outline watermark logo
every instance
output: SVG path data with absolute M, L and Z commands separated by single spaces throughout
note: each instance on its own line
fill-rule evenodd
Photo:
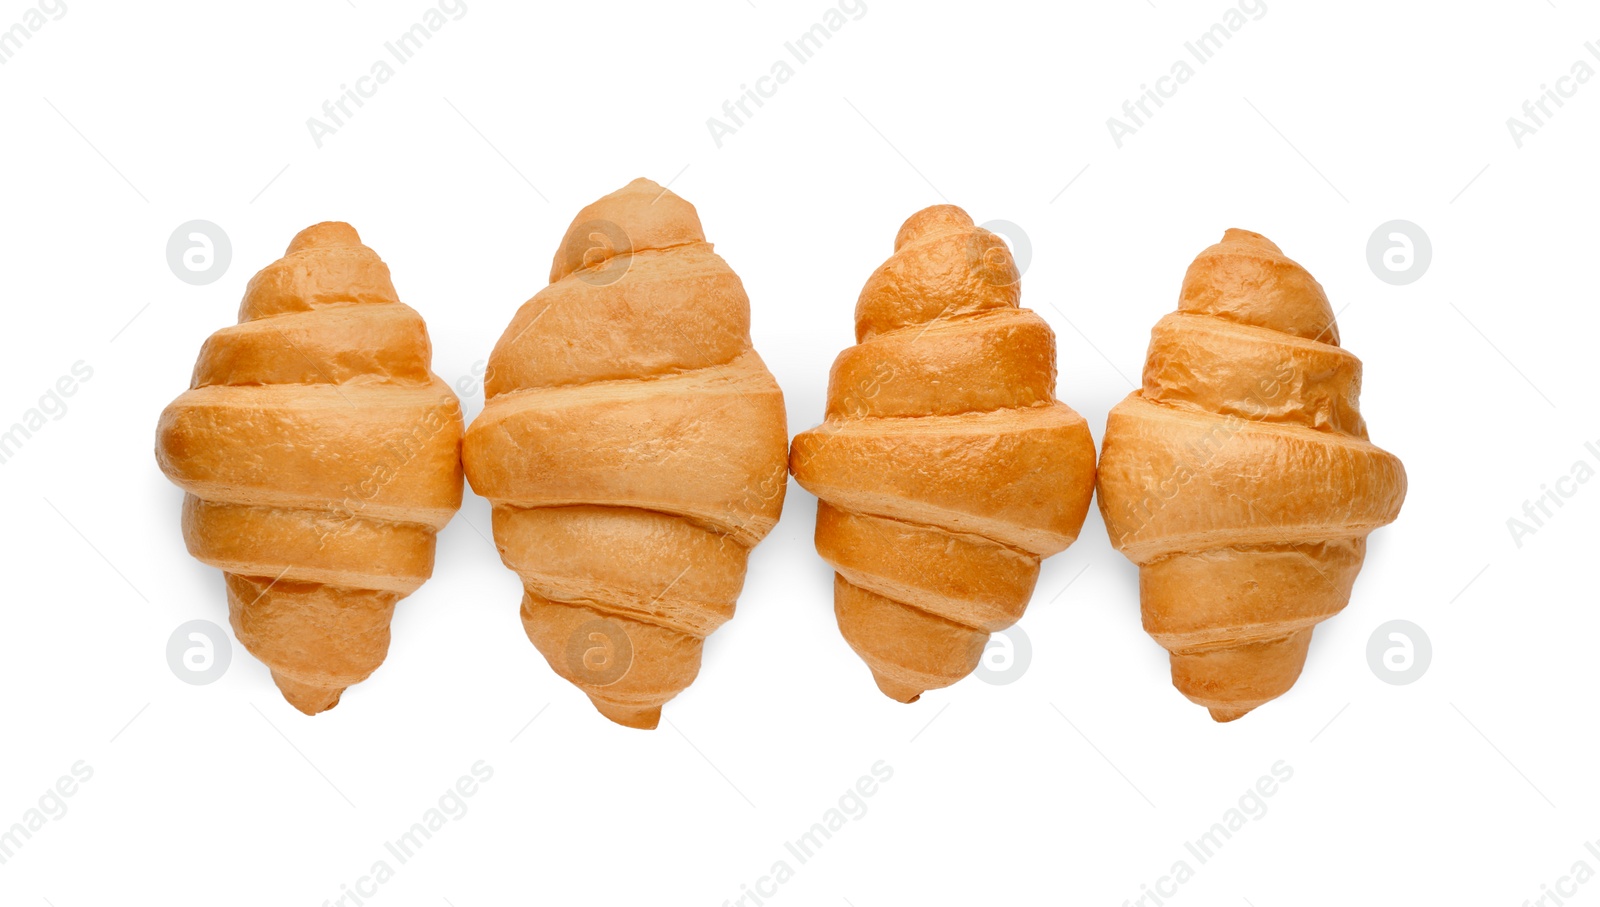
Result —
M 1580 888 L 1597 877 L 1596 865 L 1600 865 L 1600 839 L 1583 842 L 1584 855 L 1570 864 L 1566 873 L 1560 876 L 1550 883 L 1541 883 L 1539 896 L 1525 899 L 1521 907 L 1559 907 L 1580 894 Z
M 166 649 L 168 664 L 174 675 L 186 683 L 197 686 L 210 684 L 221 678 L 231 662 L 231 645 L 227 633 L 214 622 L 198 619 L 189 621 L 176 628 L 169 638 Z
M 231 261 L 231 242 L 225 231 L 215 223 L 204 220 L 192 220 L 177 227 L 169 237 L 166 250 L 169 267 L 174 275 L 186 283 L 197 286 L 207 285 L 220 279 L 226 272 Z
M 490 376 L 489 364 L 487 359 L 479 359 L 472 363 L 467 374 L 460 376 L 456 381 L 453 386 L 459 397 L 464 400 L 476 398 L 483 390 L 486 382 Z
M 9 63 L 13 56 L 20 51 L 24 43 L 28 41 L 50 21 L 60 21 L 67 13 L 67 5 L 59 0 L 40 0 L 35 6 L 24 10 L 20 20 L 5 30 L 0 32 L 0 66 Z
M 84 760 L 79 760 L 70 767 L 70 774 L 63 774 L 37 799 L 36 804 L 25 810 L 19 820 L 6 827 L 0 826 L 0 866 L 13 860 L 24 846 L 53 822 L 59 822 L 68 812 L 67 800 L 75 795 L 94 775 L 94 768 Z
M 1566 102 L 1577 94 L 1579 89 L 1595 76 L 1595 69 L 1588 60 L 1580 57 L 1569 66 L 1568 72 L 1554 80 L 1554 85 L 1543 83 L 1539 95 L 1524 101 L 1521 110 L 1522 117 L 1514 116 L 1508 117 L 1506 124 L 1511 139 L 1519 151 L 1524 145 L 1527 137 L 1536 133 L 1549 122 Z M 1591 41 L 1585 43 L 1584 48 L 1593 58 L 1600 59 L 1600 42 Z
M 1014 625 L 991 635 L 973 674 L 990 685 L 1008 685 L 1020 679 L 1027 671 L 1031 663 L 1032 651 L 1030 639 L 1020 626 Z
M 1595 466 L 1586 460 L 1579 459 L 1573 462 L 1568 474 L 1556 478 L 1553 482 L 1541 484 L 1541 495 L 1524 501 L 1521 517 L 1513 516 L 1507 519 L 1506 524 L 1512 540 L 1519 549 L 1524 546 L 1525 540 L 1545 528 L 1567 501 L 1575 497 L 1581 488 L 1597 474 Z M 1585 452 L 1600 464 L 1600 440 L 1585 443 Z
M 1188 57 L 1180 56 L 1170 65 L 1167 73 L 1153 80 L 1155 84 L 1141 83 L 1139 94 L 1122 105 L 1122 118 L 1114 115 L 1107 119 L 1106 124 L 1109 134 L 1117 149 L 1124 147 L 1126 138 L 1148 124 L 1158 110 L 1198 73 L 1195 66 L 1208 64 L 1228 41 L 1244 28 L 1248 21 L 1260 21 L 1267 13 L 1267 5 L 1261 0 L 1241 0 L 1236 6 L 1226 8 L 1218 21 L 1195 38 L 1183 44 Z
M 380 56 L 369 65 L 366 73 L 352 80 L 355 84 L 341 83 L 339 95 L 325 101 L 321 108 L 322 118 L 314 115 L 305 120 L 309 135 L 317 149 L 322 148 L 327 138 L 348 124 L 358 110 L 395 76 L 398 67 L 408 64 L 425 45 L 451 21 L 459 21 L 469 12 L 463 0 L 439 0 L 437 4 L 425 8 L 417 21 L 393 39 L 384 43 L 385 56 Z
M 1375 629 L 1367 643 L 1367 660 L 1375 676 L 1391 685 L 1407 685 L 1421 678 L 1431 663 L 1431 641 L 1421 627 L 1409 621 L 1393 620 L 1381 625 Z
M 378 894 L 396 875 L 398 868 L 411 862 L 432 839 L 469 813 L 469 802 L 494 775 L 494 768 L 484 760 L 479 760 L 470 767 L 470 774 L 462 774 L 427 807 L 413 824 L 394 839 L 382 842 L 383 856 L 373 861 L 365 872 L 348 883 L 341 883 L 339 895 L 322 901 L 323 907 L 358 907 Z
M 896 376 L 892 363 L 882 362 L 875 365 L 869 374 L 861 378 L 843 393 L 838 410 L 845 420 L 861 418 L 872 414 L 871 403 Z M 843 428 L 843 423 L 836 419 L 829 419 L 811 431 L 817 440 L 803 449 L 797 448 L 793 455 L 796 469 L 804 469 L 823 450 Z
M 766 102 L 776 96 L 780 87 L 796 75 L 798 67 L 810 62 L 826 43 L 850 21 L 859 21 L 868 12 L 864 0 L 840 0 L 837 6 L 825 9 L 819 21 L 783 46 L 788 56 L 780 56 L 771 63 L 766 74 L 740 85 L 740 93 L 723 103 L 720 116 L 707 117 L 706 124 L 711 139 L 718 150 L 722 147 L 726 139 L 748 123 Z
M 344 506 L 350 517 L 356 516 L 389 484 L 401 476 L 419 456 L 424 456 L 438 445 L 434 442 L 445 430 L 456 429 L 461 415 L 459 399 L 451 398 L 443 404 L 429 408 L 421 419 L 410 425 L 405 432 L 382 439 L 379 449 L 383 456 L 376 457 L 364 468 L 365 478 L 358 484 L 344 486 Z M 324 540 L 333 529 L 328 528 L 323 531 Z
M 1183 844 L 1185 855 L 1172 863 L 1167 871 L 1150 882 L 1141 884 L 1139 896 L 1125 899 L 1122 907 L 1157 907 L 1178 894 L 1183 886 L 1193 879 L 1198 869 L 1213 860 L 1223 848 L 1245 829 L 1268 814 L 1268 803 L 1294 775 L 1294 767 L 1284 760 L 1279 760 L 1270 767 L 1269 773 L 1260 775 L 1254 784 L 1244 790 L 1233 805 L 1226 809 L 1216 822 L 1193 840 L 1185 840 Z
M 1372 272 L 1381 280 L 1392 285 L 1406 285 L 1419 280 L 1428 269 L 1432 255 L 1431 242 L 1425 231 L 1417 224 L 1404 220 L 1392 220 L 1378 226 L 1371 235 L 1367 245 L 1367 259 Z
M 1009 262 L 1005 248 L 981 241 L 981 234 L 976 234 L 968 247 L 968 253 L 983 280 L 993 286 L 1004 287 L 1017 283 L 1026 272 L 1031 261 L 1032 252 L 1031 241 L 1025 231 L 1017 224 L 1004 220 L 991 220 L 978 227 L 1001 237 L 1010 251 Z
M 870 767 L 869 774 L 861 774 L 810 827 L 794 839 L 783 843 L 783 854 L 770 865 L 767 871 L 752 882 L 741 884 L 739 896 L 724 900 L 723 907 L 759 907 L 782 891 L 781 886 L 793 879 L 798 868 L 813 860 L 832 838 L 868 814 L 868 803 L 894 775 L 894 768 L 885 760 L 879 760 Z
M 633 652 L 630 637 L 620 622 L 609 618 L 598 618 L 584 623 L 569 639 L 566 654 L 568 669 L 582 683 L 595 686 L 605 686 L 620 680 L 631 667 Z
M 1259 421 L 1272 411 L 1272 405 L 1297 382 L 1299 375 L 1292 361 L 1282 361 L 1272 374 L 1259 378 L 1240 407 L 1246 414 L 1230 412 L 1213 422 L 1204 435 L 1185 443 L 1180 461 L 1157 480 L 1153 475 L 1153 464 L 1148 465 L 1143 476 L 1143 492 L 1137 499 L 1123 502 L 1130 527 L 1119 535 L 1118 543 L 1146 529 L 1169 502 L 1176 499 L 1187 485 L 1197 477 L 1203 477 L 1212 462 L 1248 424 Z
M 60 376 L 52 385 L 48 386 L 35 405 L 22 413 L 18 420 L 9 426 L 0 423 L 0 465 L 10 462 L 27 443 L 51 422 L 63 419 L 70 410 L 66 398 L 76 394 L 82 385 L 93 377 L 94 369 L 84 361 L 80 359 L 71 366 L 69 372 Z
M 593 286 L 607 286 L 623 278 L 631 266 L 633 249 L 630 236 L 621 226 L 609 220 L 600 219 L 585 222 L 574 227 L 570 234 L 582 240 L 568 243 L 564 248 L 566 270 L 582 281 Z

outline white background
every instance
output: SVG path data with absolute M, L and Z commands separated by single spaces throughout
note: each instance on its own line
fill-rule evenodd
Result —
M 79 759 L 94 775 L 0 870 L 0 903 L 62 907 L 116 903 L 322 905 L 387 858 L 396 872 L 367 904 L 472 907 L 513 903 L 723 905 L 787 858 L 795 872 L 767 904 L 1125 903 L 1186 858 L 1195 872 L 1173 898 L 1183 904 L 1524 903 L 1585 861 L 1598 871 L 1593 640 L 1599 627 L 1593 569 L 1600 482 L 1586 484 L 1519 548 L 1505 522 L 1600 446 L 1594 397 L 1597 82 L 1587 84 L 1518 149 L 1505 122 L 1600 40 L 1600 16 L 1575 2 L 1293 4 L 1274 0 L 1119 150 L 1105 122 L 1224 14 L 1224 2 L 897 4 L 873 0 L 719 149 L 705 123 L 824 15 L 824 2 L 469 4 L 319 149 L 305 124 L 423 14 L 425 3 L 143 4 L 71 1 L 0 69 L 5 305 L 0 420 L 7 427 L 80 359 L 94 370 L 69 405 L 0 469 L 6 599 L 0 611 L 0 828 L 18 820 Z M 158 473 L 151 451 L 157 413 L 184 388 L 202 339 L 233 319 L 244 283 L 309 223 L 345 219 L 388 261 L 401 296 L 428 318 L 440 376 L 469 380 L 520 303 L 543 286 L 556 242 L 579 207 L 643 174 L 688 198 L 752 297 L 755 343 L 786 392 L 791 433 L 820 419 L 828 365 L 851 339 L 854 298 L 907 215 L 941 200 L 1020 225 L 1033 246 L 1022 298 L 1057 330 L 1061 394 L 1101 436 L 1106 414 L 1139 374 L 1150 326 L 1173 306 L 1188 261 L 1232 225 L 1265 233 L 1321 280 L 1336 306 L 1345 345 L 1366 361 L 1363 407 L 1374 441 L 1405 460 L 1411 487 L 1398 523 L 1376 532 L 1350 607 L 1317 630 L 1305 673 L 1290 694 L 1227 726 L 1171 689 L 1165 653 L 1140 630 L 1135 569 L 1110 547 L 1096 511 L 1073 548 L 1047 562 L 1023 626 L 1034 650 L 1024 677 L 1004 687 L 973 678 L 907 707 L 883 698 L 833 625 L 830 572 L 811 547 L 815 500 L 792 483 L 782 521 L 754 555 L 737 617 L 709 640 L 702 674 L 652 733 L 614 727 L 546 666 L 518 624 L 519 583 L 487 541 L 489 506 L 473 494 L 440 538 L 436 576 L 398 608 L 389 661 L 331 712 L 310 719 L 289 708 L 242 647 L 219 682 L 191 687 L 168 669 L 166 639 L 185 620 L 227 621 L 221 576 L 186 556 L 178 527 L 180 493 Z M 175 226 L 200 217 L 231 236 L 234 262 L 218 283 L 191 287 L 169 271 L 164 248 Z M 1368 269 L 1365 244 L 1379 223 L 1412 220 L 1432 237 L 1432 266 L 1415 284 L 1391 287 Z M 1409 687 L 1381 683 L 1366 661 L 1367 637 L 1390 619 L 1411 619 L 1432 638 L 1432 667 Z M 400 866 L 383 850 L 480 759 L 494 775 L 412 860 Z M 1184 851 L 1281 759 L 1294 777 L 1205 865 Z M 804 866 L 784 850 L 881 759 L 894 774 Z M 28 4 L 6 0 L 0 30 L 22 20 Z M 1598 879 L 1573 904 L 1600 900 Z

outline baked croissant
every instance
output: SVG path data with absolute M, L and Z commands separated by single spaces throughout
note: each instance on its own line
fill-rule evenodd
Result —
M 1321 285 L 1258 233 L 1232 229 L 1191 263 L 1183 283 L 1178 310 L 1156 323 L 1140 388 L 1110 411 L 1098 477 L 1100 507 L 1114 546 L 1139 566 L 1143 626 L 1170 654 L 1174 686 L 1220 721 L 1231 721 L 1288 691 L 1303 669 L 1313 628 L 1345 607 L 1365 552 L 1366 535 L 1397 517 L 1407 488 L 1399 459 L 1370 443 L 1358 406 L 1362 363 L 1341 347 L 1333 313 Z
M 776 525 L 785 492 L 786 421 L 781 391 L 750 343 L 750 305 L 739 278 L 706 241 L 694 206 L 652 181 L 639 179 L 581 210 L 559 245 L 547 286 L 521 307 L 493 351 L 485 377 L 486 406 L 465 434 L 464 461 L 471 487 L 493 502 L 493 531 L 502 559 L 524 582 L 521 618 L 530 639 L 558 674 L 584 691 L 604 716 L 627 727 L 655 728 L 662 705 L 688 686 L 699 672 L 703 640 L 734 613 L 750 549 Z
M 1094 486 L 1095 450 L 1085 419 L 1055 398 L 1055 336 L 1042 317 L 1020 306 L 1020 276 L 1004 240 L 979 226 L 959 207 L 941 204 L 916 213 L 899 230 L 893 255 L 868 279 L 855 308 L 857 344 L 844 350 L 831 368 L 825 423 L 794 438 L 789 465 L 799 483 L 819 498 L 815 539 L 818 551 L 835 569 L 835 615 L 846 641 L 868 665 L 881 691 L 897 701 L 913 702 L 925 691 L 953 684 L 976 668 L 991 633 L 1016 623 L 1032 595 L 1042 558 L 1065 549 L 1081 530 Z
M 432 575 L 436 534 L 462 503 L 461 408 L 451 389 L 430 371 L 431 348 L 422 317 L 397 299 L 387 267 L 347 223 L 321 223 L 296 234 L 284 257 L 258 272 L 246 288 L 237 325 L 219 329 L 203 344 L 189 389 L 164 410 L 158 425 L 156 455 L 162 471 L 185 492 L 182 530 L 191 555 L 224 571 L 232 626 L 240 642 L 268 667 L 285 699 L 310 715 L 336 706 L 344 689 L 368 677 L 386 658 L 393 607 Z

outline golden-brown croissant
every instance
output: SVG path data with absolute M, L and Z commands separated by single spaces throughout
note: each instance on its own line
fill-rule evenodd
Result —
M 781 391 L 750 343 L 750 305 L 739 278 L 706 241 L 694 206 L 649 180 L 640 179 L 582 209 L 555 254 L 549 285 L 521 307 L 492 353 L 486 379 L 486 406 L 465 435 L 464 462 L 471 486 L 493 502 L 493 532 L 503 560 L 524 582 L 522 617 L 526 633 L 557 673 L 584 691 L 603 715 L 627 727 L 654 728 L 663 704 L 689 685 L 699 671 L 703 639 L 732 616 L 751 548 L 773 528 L 781 510 L 785 487 L 786 422 Z
M 842 351 L 831 370 L 825 423 L 794 438 L 789 465 L 799 483 L 819 497 L 816 532 L 817 551 L 835 567 L 835 613 L 844 638 L 868 665 L 881 691 L 898 701 L 912 702 L 924 691 L 953 684 L 976 668 L 991 633 L 1016 623 L 1031 597 L 1042 558 L 1067 548 L 1081 529 L 1093 491 L 1096 453 L 1084 418 L 1056 399 L 1054 333 L 1038 314 L 1019 307 L 1021 279 L 1006 243 L 953 205 L 923 209 L 905 222 L 896 237 L 894 254 L 871 275 L 859 297 L 855 313 L 857 344 Z
M 460 507 L 462 492 L 460 407 L 456 396 L 430 369 L 431 348 L 422 316 L 398 300 L 386 266 L 347 223 L 321 223 L 298 233 L 283 258 L 261 270 L 247 285 L 237 325 L 220 329 L 203 344 L 189 389 L 165 409 L 158 425 L 156 456 L 164 473 L 185 491 L 182 531 L 193 556 L 224 571 L 232 625 L 242 645 L 268 666 L 285 699 L 308 715 L 336 706 L 344 689 L 370 675 L 386 657 L 393 606 L 432 575 L 436 534 Z
M 1139 566 L 1143 627 L 1170 653 L 1174 686 L 1220 721 L 1231 721 L 1289 690 L 1303 668 L 1314 625 L 1346 606 L 1372 530 L 1397 518 L 1407 481 L 1399 459 L 1370 443 L 1358 406 L 1362 363 L 1340 346 L 1333 313 L 1321 285 L 1263 235 L 1232 229 L 1191 263 L 1183 283 L 1178 310 L 1156 323 L 1140 388 L 1115 407 L 1109 415 L 1100 464 L 1099 503 L 1114 546 Z

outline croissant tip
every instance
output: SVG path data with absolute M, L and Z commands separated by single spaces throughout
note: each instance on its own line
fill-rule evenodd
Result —
M 1250 707 L 1242 708 L 1221 708 L 1213 707 L 1209 709 L 1210 715 L 1215 722 L 1220 723 L 1225 723 L 1234 721 L 1249 713 L 1254 709 Z
M 926 207 L 911 215 L 902 225 L 896 236 L 894 248 L 897 252 L 906 245 L 924 237 L 961 230 L 970 230 L 975 224 L 968 213 L 958 206 L 946 203 Z
M 903 683 L 874 672 L 873 676 L 879 689 L 888 697 L 902 703 L 909 704 L 918 701 L 924 689 L 918 686 Z
M 345 687 L 330 687 L 308 684 L 273 672 L 272 677 L 286 701 L 295 708 L 306 715 L 315 715 L 335 707 L 339 702 Z
M 1271 240 L 1264 235 L 1256 232 L 1240 228 L 1227 228 L 1218 244 L 1253 246 L 1282 255 L 1281 249 Z
M 591 695 L 591 700 L 597 711 L 612 722 L 627 727 L 644 730 L 652 730 L 657 728 L 660 720 L 661 706 L 648 706 L 644 707 L 628 705 L 607 700 Z
M 286 254 L 312 248 L 362 245 L 360 237 L 354 227 L 347 223 L 339 221 L 324 221 L 301 230 L 291 241 Z

